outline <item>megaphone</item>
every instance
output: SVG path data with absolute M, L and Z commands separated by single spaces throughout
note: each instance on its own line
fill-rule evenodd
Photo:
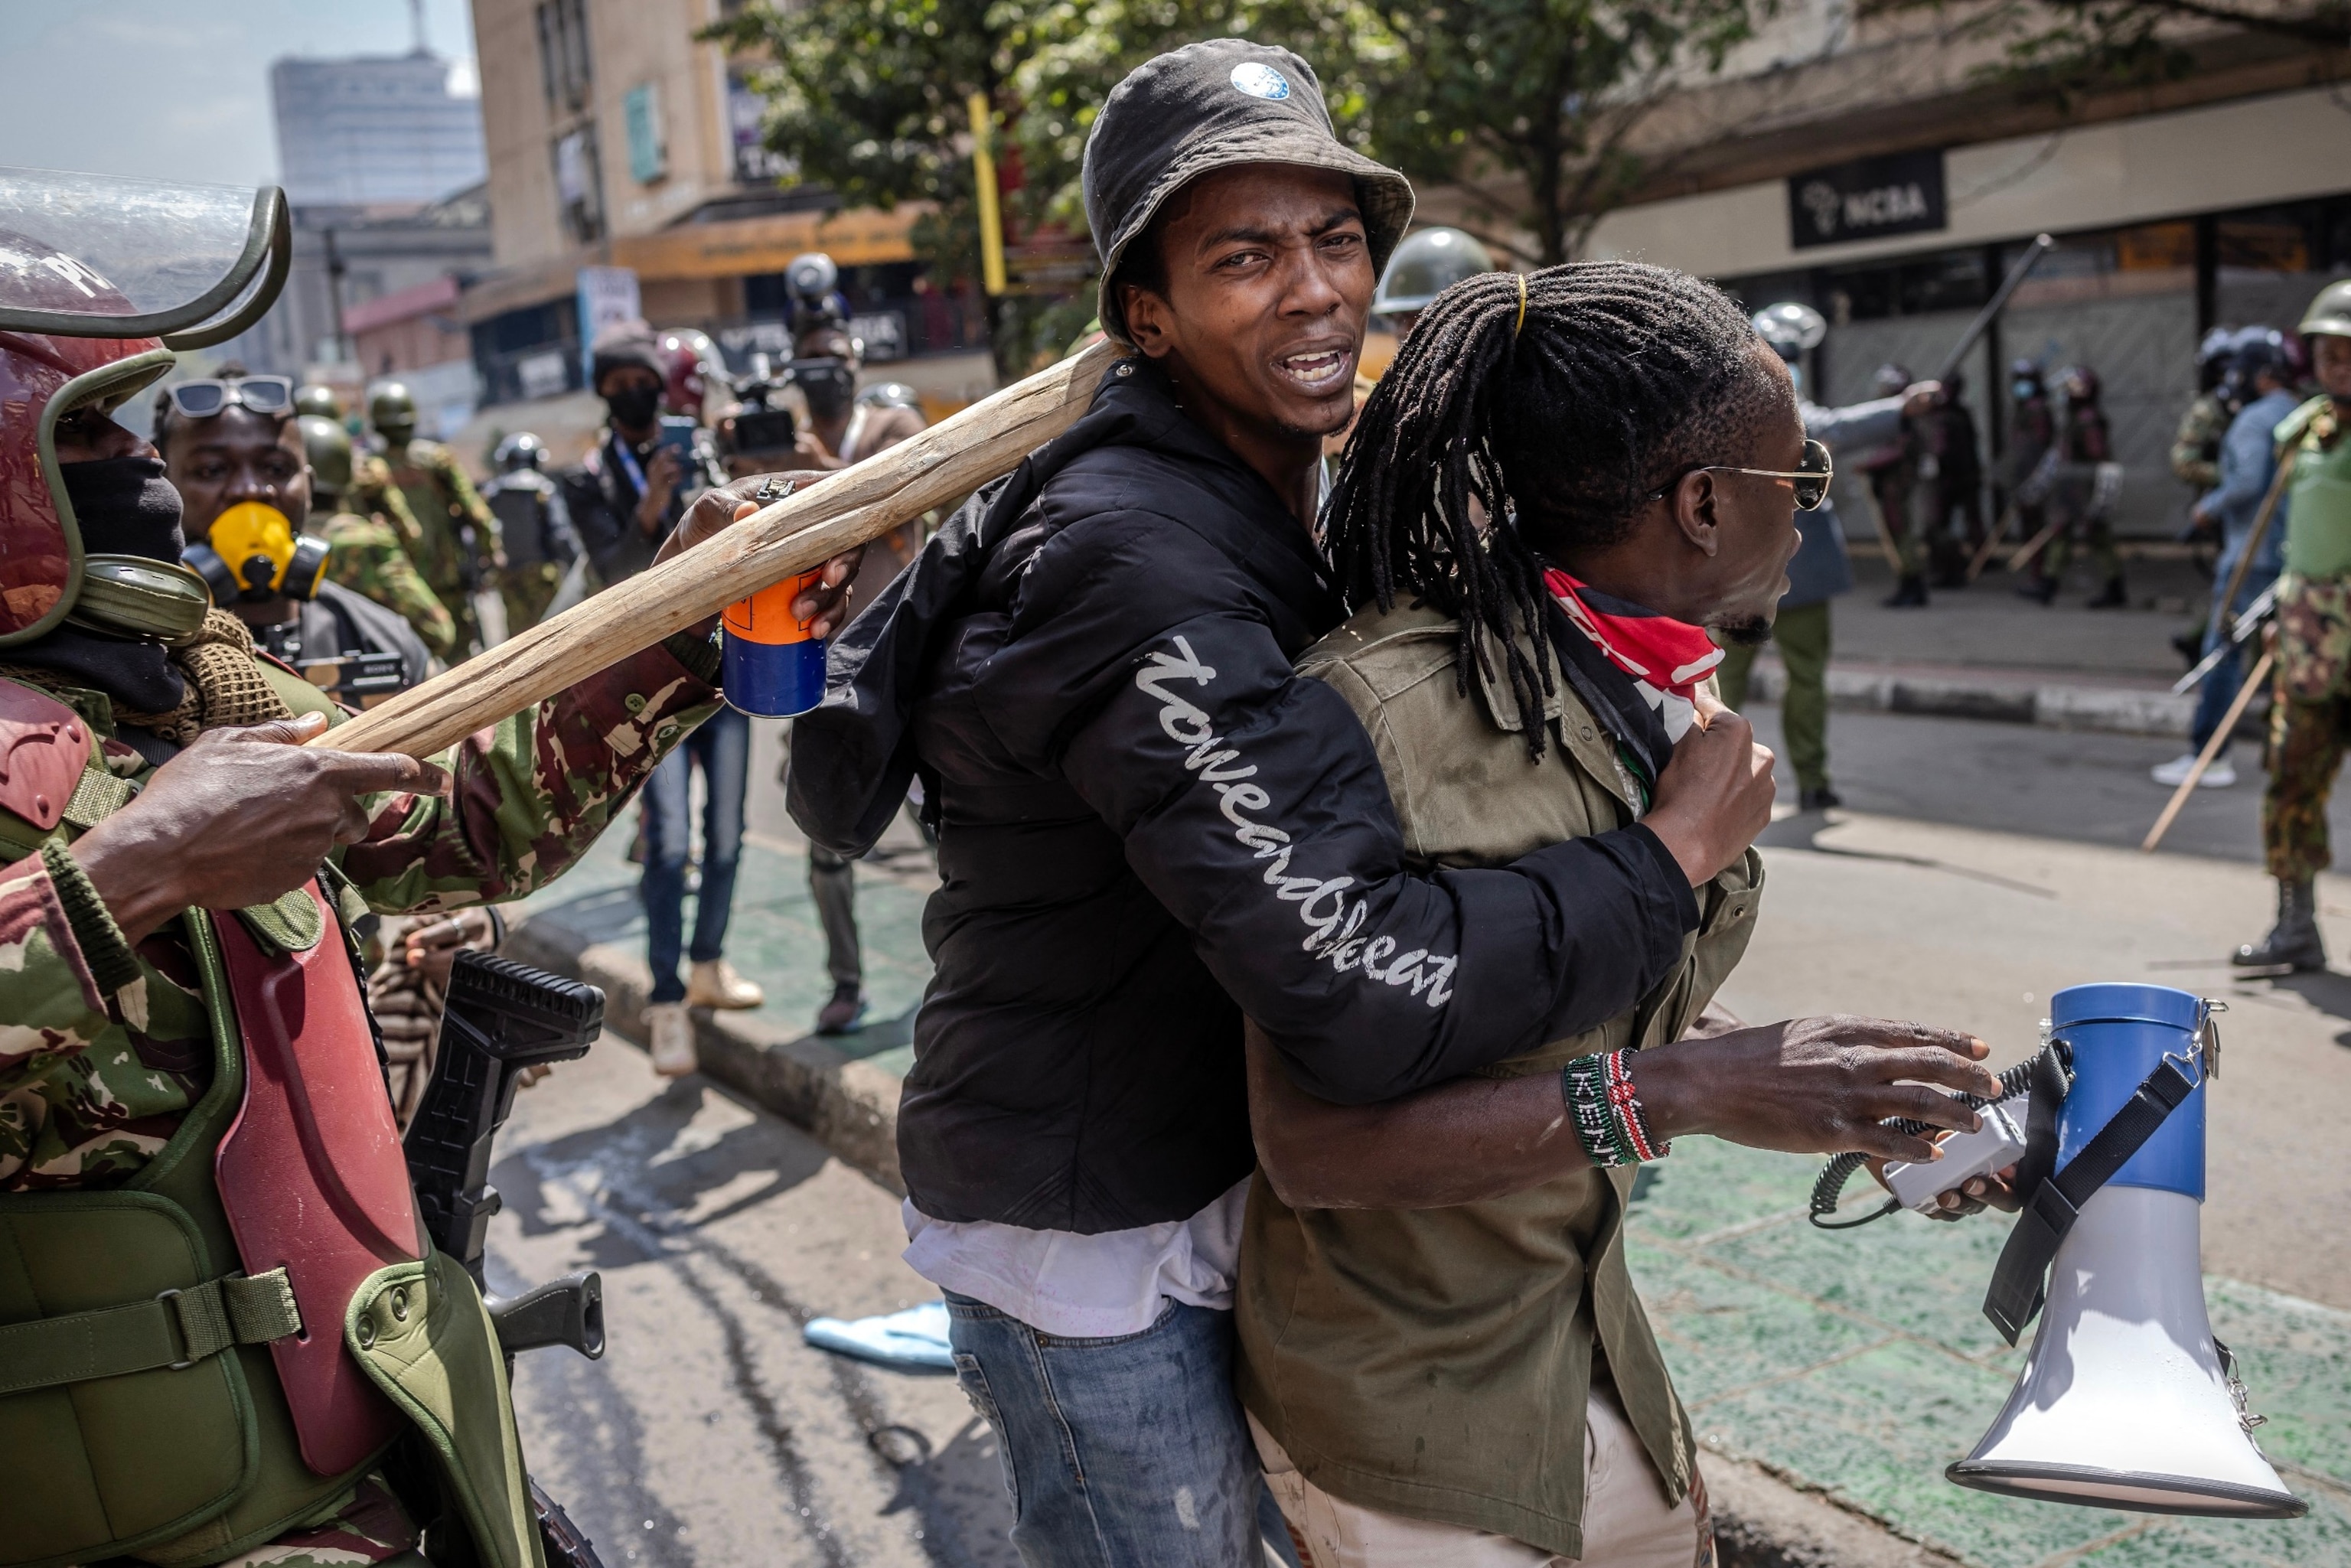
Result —
M 2049 1271 L 2045 1306 L 2026 1366 L 2001 1413 L 1971 1453 L 1945 1472 L 1953 1483 L 2005 1495 L 2145 1512 L 2241 1518 L 2298 1518 L 2308 1505 L 2289 1491 L 2255 1444 L 2243 1385 L 2210 1325 L 2200 1276 L 2199 1207 L 2205 1192 L 2205 1085 L 2217 1063 L 2217 1036 L 2207 1029 L 2210 1004 L 2185 992 L 2157 986 L 2102 983 L 2063 989 L 2052 998 L 2051 1039 L 2069 1046 L 2074 1077 L 2058 1113 L 2055 1175 L 2029 1195 L 2009 1251 L 2032 1253 L 2034 1226 L 2050 1225 L 2061 1236 Z M 2011 1273 L 2008 1253 L 1986 1309 L 2012 1341 L 2037 1297 L 2043 1253 L 2030 1259 L 2029 1283 Z M 2110 1127 L 2139 1131 L 2152 1121 L 2155 1131 L 2077 1207 L 2069 1197 L 2126 1138 L 2089 1148 Z M 2005 1285 L 2013 1307 L 1998 1311 Z

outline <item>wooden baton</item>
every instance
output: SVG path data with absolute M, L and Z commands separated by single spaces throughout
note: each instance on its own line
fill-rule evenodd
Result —
M 590 674 L 721 612 L 728 605 L 903 525 L 1009 472 L 1028 455 L 1068 428 L 1087 408 L 1104 372 L 1126 351 L 1106 341 L 1004 389 L 904 442 L 739 521 L 716 537 L 576 606 L 334 728 L 308 744 L 343 750 L 429 758 L 477 731 L 555 695 Z

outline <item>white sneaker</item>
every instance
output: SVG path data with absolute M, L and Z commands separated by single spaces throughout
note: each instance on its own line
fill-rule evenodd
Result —
M 763 988 L 742 977 L 723 958 L 692 964 L 687 985 L 687 1005 L 726 1009 L 758 1009 L 764 1002 Z
M 2196 754 L 2187 754 L 2151 769 L 2150 777 L 2158 785 L 2176 789 L 2188 778 L 2196 761 Z M 2235 770 L 2224 754 L 2214 760 L 2199 780 L 2199 789 L 2217 789 L 2231 787 L 2237 780 Z
M 649 1045 L 653 1069 L 660 1076 L 674 1078 L 693 1073 L 698 1066 L 693 1023 L 685 1002 L 647 1005 L 643 1015 L 649 1037 Z

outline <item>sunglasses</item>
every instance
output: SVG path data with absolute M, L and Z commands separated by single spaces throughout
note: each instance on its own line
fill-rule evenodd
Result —
M 1805 440 L 1798 471 L 1773 471 L 1719 465 L 1698 465 L 1683 471 L 1665 486 L 1643 497 L 1645 502 L 1664 497 L 1688 474 L 1701 472 L 1724 472 L 1792 481 L 1796 508 L 1804 511 L 1817 510 L 1824 502 L 1834 473 L 1832 456 L 1825 445 L 1817 440 Z
M 174 410 L 184 418 L 200 419 L 214 417 L 234 403 L 259 414 L 280 414 L 291 411 L 295 383 L 289 376 L 259 373 L 235 380 L 198 379 L 180 382 L 168 389 Z

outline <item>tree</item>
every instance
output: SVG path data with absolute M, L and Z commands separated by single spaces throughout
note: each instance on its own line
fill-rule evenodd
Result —
M 2088 90 L 2179 78 L 2192 73 L 2197 60 L 2189 44 L 2220 28 L 2338 51 L 2351 48 L 2351 0 L 1994 0 L 1955 6 L 1948 0 L 1874 0 L 1877 10 L 1929 9 L 1959 13 L 1956 37 L 1997 38 L 2005 45 L 2003 59 L 1983 74 L 2065 99 Z
M 765 140 L 810 182 L 829 185 L 852 205 L 936 204 L 914 235 L 917 249 L 945 278 L 970 278 L 978 267 L 966 98 L 987 93 L 1006 151 L 1006 221 L 1018 234 L 1086 234 L 1080 180 L 1084 141 L 1109 90 L 1136 64 L 1191 40 L 1237 35 L 1291 47 L 1314 65 L 1342 138 L 1430 187 L 1448 187 L 1465 195 L 1468 225 L 1504 253 L 1533 265 L 1573 256 L 1596 222 L 1657 167 L 1634 150 L 1635 132 L 1676 89 L 1713 74 L 1777 0 L 1655 0 L 1629 6 L 1579 0 L 822 0 L 790 7 L 759 0 L 704 33 L 755 64 L 750 81 L 768 100 Z M 1063 298 L 1008 301 L 996 316 L 998 361 L 1009 372 L 1061 347 L 1092 311 L 1090 290 Z

